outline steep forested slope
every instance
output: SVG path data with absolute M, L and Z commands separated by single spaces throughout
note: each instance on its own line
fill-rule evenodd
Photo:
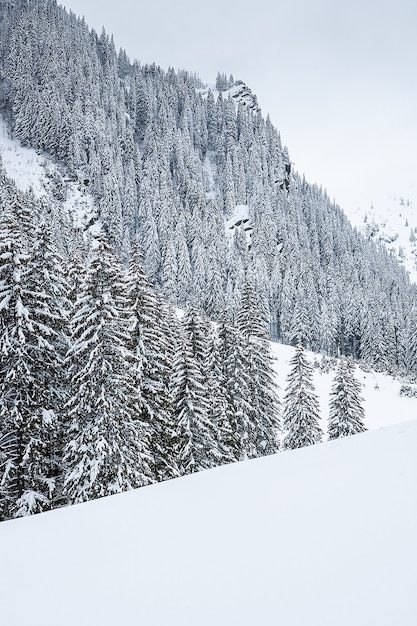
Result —
M 380 371 L 401 370 L 414 382 L 417 371 L 416 293 L 403 269 L 383 246 L 368 241 L 352 227 L 339 207 L 318 187 L 297 174 L 271 120 L 263 118 L 256 97 L 244 83 L 219 74 L 212 89 L 187 72 L 130 62 L 123 50 L 118 53 L 104 31 L 100 36 L 51 0 L 4 0 L 0 5 L 0 144 L 5 152 L 0 171 L 0 519 L 21 516 L 110 494 L 225 464 L 319 441 L 321 436 L 309 363 L 304 357 L 304 348 L 351 356 Z M 268 338 L 298 345 L 281 419 Z M 359 406 L 350 422 L 340 418 L 340 402 L 333 403 L 333 436 L 362 431 L 359 388 L 351 378 L 352 366 L 344 363 L 339 372 L 339 388 L 350 389 L 346 403 Z M 185 310 L 180 321 L 174 310 L 175 304 Z
M 217 317 L 225 305 L 233 312 L 240 298 L 241 287 L 248 277 L 254 280 L 273 337 L 290 343 L 298 337 L 310 348 L 355 355 L 379 367 L 415 367 L 415 355 L 406 351 L 414 331 L 414 290 L 410 290 L 407 276 L 383 247 L 370 243 L 351 228 L 340 208 L 329 200 L 324 191 L 295 174 L 286 149 L 269 119 L 264 119 L 250 90 L 243 84 L 219 75 L 216 89 L 207 89 L 196 76 L 130 61 L 122 50 L 117 55 L 111 37 L 90 31 L 84 23 L 49 0 L 33 2 L 7 0 L 1 3 L 0 74 L 0 107 L 17 139 L 41 151 L 46 151 L 64 166 L 55 183 L 55 200 L 66 193 L 64 180 L 73 179 L 95 196 L 96 218 L 102 223 L 115 250 L 126 260 L 135 241 L 141 244 L 147 276 L 171 302 L 182 306 L 193 296 L 208 315 Z M 250 224 L 236 226 L 226 235 L 224 223 L 241 204 L 247 207 Z M 68 225 L 65 239 L 76 240 L 79 235 Z

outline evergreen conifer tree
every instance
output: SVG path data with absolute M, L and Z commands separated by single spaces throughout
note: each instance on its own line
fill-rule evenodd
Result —
M 285 433 L 282 446 L 285 450 L 298 448 L 321 442 L 322 433 L 319 423 L 319 406 L 313 383 L 313 368 L 306 356 L 302 344 L 298 343 L 294 355 L 290 361 L 290 371 L 288 375 L 283 407 L 283 429 Z
M 39 386 L 37 403 L 41 408 L 45 431 L 39 439 L 42 443 L 43 463 L 48 480 L 50 496 L 59 501 L 62 475 L 61 471 L 64 433 L 64 405 L 67 399 L 66 377 L 64 370 L 64 361 L 69 345 L 69 317 L 71 305 L 67 298 L 68 284 L 65 277 L 66 271 L 64 260 L 56 251 L 52 242 L 52 228 L 42 221 L 35 230 L 34 243 L 29 260 L 29 290 L 31 297 L 28 303 L 35 324 L 38 355 L 36 374 Z M 27 459 L 28 464 L 31 456 L 28 452 Z M 36 447 L 32 445 L 32 450 L 36 452 Z
M 209 322 L 203 319 L 198 310 L 196 302 L 193 300 L 186 307 L 182 320 L 182 324 L 185 336 L 190 345 L 193 356 L 200 365 L 201 372 L 204 378 L 204 370 L 207 354 L 207 347 L 208 337 L 210 333 L 210 327 Z
M 42 227 L 36 231 L 34 246 L 30 254 L 25 252 L 26 242 L 17 222 L 12 205 L 2 216 L 0 231 L 0 399 L 1 439 L 5 445 L 0 447 L 2 474 L 2 515 L 6 517 L 27 515 L 49 509 L 56 494 L 56 482 L 60 457 L 59 437 L 63 403 L 65 398 L 62 370 L 67 335 L 62 261 L 50 245 L 48 228 Z
M 251 383 L 249 370 L 247 361 L 246 342 L 242 334 L 227 320 L 227 312 L 224 311 L 219 323 L 218 334 L 218 349 L 222 375 L 219 379 L 222 389 L 222 394 L 226 401 L 226 422 L 221 436 L 223 445 L 234 461 L 240 461 L 249 458 L 251 452 L 250 423 L 252 406 L 250 396 Z
M 217 330 L 213 329 L 209 338 L 206 360 L 204 370 L 206 374 L 208 401 L 208 417 L 214 427 L 215 431 L 218 450 L 218 464 L 221 465 L 234 461 L 236 457 L 235 452 L 235 437 L 237 433 L 233 429 L 234 420 L 231 419 L 229 402 L 227 396 L 227 382 L 225 378 L 221 357 L 220 346 L 220 339 Z
M 66 361 L 69 374 L 70 397 L 67 406 L 68 431 L 64 457 L 64 496 L 69 504 L 81 502 L 148 484 L 152 479 L 147 431 L 139 418 L 141 403 L 140 391 L 136 385 L 136 357 L 130 348 L 131 344 L 128 319 L 129 303 L 121 271 L 104 237 L 99 235 L 95 243 L 71 322 L 73 331 L 72 342 Z
M 177 451 L 178 467 L 181 475 L 191 473 L 216 466 L 218 462 L 218 454 L 215 430 L 213 425 L 208 416 L 207 391 L 199 365 L 193 354 L 190 342 L 183 333 L 178 342 L 174 357 L 171 384 L 171 393 L 173 409 L 177 424 Z
M 364 420 L 364 411 L 360 394 L 361 386 L 354 376 L 355 369 L 355 365 L 352 361 L 346 360 L 341 360 L 339 364 L 333 384 L 330 396 L 328 427 L 328 435 L 329 439 L 334 439 L 359 433 L 365 431 Z
M 158 481 L 178 476 L 175 453 L 176 427 L 170 401 L 169 384 L 172 365 L 171 348 L 169 344 L 170 338 L 165 327 L 168 323 L 165 317 L 165 309 L 152 289 L 145 275 L 142 263 L 143 259 L 138 247 L 134 246 L 128 273 L 128 293 L 131 304 L 130 332 L 133 351 L 135 355 L 136 382 L 141 398 L 139 418 L 147 426 L 151 439 L 150 444 L 153 473 Z
M 253 457 L 261 456 L 273 453 L 278 450 L 278 435 L 279 427 L 278 400 L 276 392 L 275 377 L 272 367 L 272 362 L 265 322 L 262 318 L 258 301 L 252 284 L 248 282 L 243 288 L 241 304 L 237 318 L 237 326 L 244 340 L 245 348 L 245 362 L 249 383 L 248 396 L 250 404 L 248 456 Z

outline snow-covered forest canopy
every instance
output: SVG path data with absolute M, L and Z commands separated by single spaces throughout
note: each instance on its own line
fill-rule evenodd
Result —
M 20 189 L 0 163 L 0 417 L 1 517 L 6 518 L 106 495 L 225 463 L 277 452 L 281 438 L 280 412 L 271 369 L 268 338 L 297 345 L 299 376 L 289 383 L 288 406 L 284 407 L 285 448 L 320 441 L 321 434 L 313 419 L 313 434 L 289 436 L 299 405 L 291 408 L 298 388 L 309 382 L 309 367 L 302 369 L 304 348 L 349 357 L 380 370 L 417 374 L 416 288 L 391 254 L 353 229 L 342 210 L 319 188 L 298 175 L 275 127 L 263 117 L 256 98 L 244 83 L 220 74 L 211 89 L 195 75 L 130 61 L 105 32 L 99 35 L 53 0 L 2 0 L 0 4 L 0 113 L 14 139 L 36 150 L 46 162 L 43 192 Z M 363 431 L 360 407 L 343 429 L 334 404 L 332 434 Z M 339 373 L 339 385 L 354 390 L 351 403 L 359 403 L 350 363 Z M 68 208 L 68 195 L 75 185 L 87 208 L 82 215 Z M 186 309 L 180 322 L 172 307 Z
M 18 140 L 56 157 L 64 167 L 62 177 L 56 176 L 52 200 L 47 207 L 55 216 L 56 241 L 67 255 L 85 251 L 60 212 L 67 177 L 75 177 L 95 198 L 96 214 L 117 254 L 128 258 L 132 244 L 138 240 L 144 255 L 144 267 L 149 280 L 160 287 L 165 298 L 181 307 L 194 297 L 207 315 L 218 316 L 224 305 L 234 312 L 246 277 L 253 279 L 274 338 L 290 343 L 300 336 L 305 346 L 360 357 L 377 366 L 415 366 L 414 355 L 407 355 L 410 338 L 405 330 L 405 320 L 414 318 L 415 290 L 410 288 L 406 274 L 382 247 L 366 241 L 353 230 L 342 212 L 317 185 L 309 185 L 292 170 L 288 154 L 271 122 L 264 119 L 250 90 L 240 83 L 232 87 L 226 77 L 216 82 L 227 89 L 222 93 L 207 89 L 195 76 L 129 61 L 123 51 L 117 53 L 109 36 L 90 31 L 84 23 L 49 0 L 1 2 L 0 75 L 1 110 Z M 248 223 L 225 230 L 225 222 L 241 204 L 247 207 Z

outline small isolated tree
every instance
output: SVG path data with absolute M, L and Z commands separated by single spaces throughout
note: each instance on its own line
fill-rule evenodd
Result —
M 319 423 L 319 406 L 313 383 L 313 367 L 306 357 L 302 344 L 298 343 L 295 354 L 290 361 L 291 369 L 287 378 L 287 385 L 284 400 L 283 426 L 286 433 L 282 443 L 285 450 L 299 448 L 321 442 L 322 433 Z
M 354 376 L 355 366 L 353 362 L 348 360 L 341 360 L 333 384 L 330 396 L 329 410 L 328 431 L 329 439 L 334 439 L 359 433 L 365 431 L 364 420 L 364 411 L 360 394 L 361 390 L 361 386 Z

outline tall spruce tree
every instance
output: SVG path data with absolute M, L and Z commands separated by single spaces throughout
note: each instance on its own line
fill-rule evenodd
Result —
M 221 341 L 219 337 L 217 329 L 212 329 L 208 342 L 208 346 L 206 354 L 206 361 L 204 369 L 206 377 L 208 400 L 208 417 L 213 425 L 215 430 L 218 449 L 218 463 L 221 465 L 234 461 L 236 457 L 235 452 L 235 443 L 236 430 L 232 428 L 235 421 L 231 418 L 230 411 L 230 407 L 227 395 L 227 384 L 225 377 L 221 356 L 220 347 Z
M 56 495 L 56 484 L 60 459 L 59 435 L 65 394 L 62 371 L 67 335 L 64 301 L 65 284 L 63 277 L 62 261 L 54 251 L 50 242 L 48 229 L 43 225 L 35 231 L 34 246 L 30 252 L 25 252 L 25 229 L 21 229 L 15 213 L 15 203 L 11 202 L 10 209 L 2 213 L 0 232 L 0 400 L 1 436 L 0 452 L 2 472 L 2 516 L 7 517 L 27 515 L 49 509 Z
M 224 310 L 218 328 L 218 350 L 221 367 L 221 376 L 220 381 L 223 395 L 226 400 L 226 421 L 222 438 L 223 445 L 234 461 L 240 461 L 249 458 L 251 452 L 250 425 L 252 406 L 250 398 L 251 381 L 247 362 L 246 341 L 240 332 L 228 321 L 227 312 Z
M 182 321 L 182 325 L 184 333 L 190 345 L 193 356 L 199 365 L 204 379 L 205 374 L 204 370 L 207 357 L 208 339 L 210 332 L 210 325 L 209 321 L 203 318 L 199 312 L 196 302 L 193 300 L 186 307 Z
M 208 417 L 207 391 L 198 361 L 193 355 L 191 344 L 183 332 L 177 345 L 174 357 L 171 381 L 171 393 L 173 409 L 177 424 L 177 463 L 181 475 L 195 472 L 213 467 L 218 464 L 218 452 L 214 425 Z
M 285 450 L 298 448 L 318 443 L 322 440 L 322 431 L 319 424 L 319 406 L 313 383 L 313 368 L 306 356 L 302 345 L 299 341 L 290 363 L 291 368 L 287 378 L 287 386 L 285 392 L 283 407 L 283 429 L 285 434 L 282 445 Z
M 128 293 L 131 304 L 130 313 L 130 332 L 133 351 L 135 355 L 135 384 L 140 395 L 139 419 L 146 425 L 150 434 L 150 448 L 152 456 L 152 468 L 155 479 L 159 481 L 178 476 L 178 471 L 175 452 L 176 428 L 170 399 L 169 386 L 172 364 L 171 346 L 169 345 L 170 337 L 165 327 L 168 323 L 166 319 L 165 310 L 149 283 L 143 269 L 143 259 L 138 247 L 135 246 L 132 253 L 128 275 Z
M 343 359 L 340 362 L 336 373 L 330 395 L 328 427 L 328 435 L 329 439 L 334 439 L 359 433 L 366 430 L 364 423 L 364 409 L 362 405 L 363 400 L 360 395 L 361 391 L 361 386 L 359 382 L 355 377 L 355 365 L 352 361 Z
M 29 290 L 31 298 L 28 304 L 35 322 L 39 364 L 37 370 L 39 386 L 37 403 L 42 407 L 43 421 L 46 427 L 43 436 L 38 440 L 43 441 L 42 453 L 45 458 L 42 462 L 46 471 L 52 504 L 60 498 L 62 471 L 61 472 L 64 434 L 64 406 L 67 400 L 66 378 L 64 370 L 64 361 L 69 345 L 69 317 L 71 305 L 67 298 L 68 284 L 65 277 L 66 271 L 64 260 L 57 252 L 52 242 L 52 228 L 42 221 L 34 231 L 34 244 L 29 261 Z M 28 453 L 26 463 L 30 462 L 32 454 Z M 36 446 L 32 446 L 31 452 L 36 453 Z
M 99 235 L 95 243 L 72 319 L 72 343 L 66 362 L 69 374 L 70 399 L 67 404 L 68 428 L 64 459 L 64 496 L 68 503 L 76 503 L 142 486 L 152 481 L 147 430 L 140 420 L 141 396 L 136 384 L 136 355 L 132 352 L 128 318 L 129 304 L 121 269 L 116 261 L 104 236 Z
M 243 288 L 241 303 L 237 318 L 237 326 L 244 340 L 245 348 L 245 359 L 249 383 L 248 396 L 250 402 L 248 456 L 255 457 L 275 453 L 278 449 L 278 434 L 280 426 L 278 398 L 276 392 L 275 376 L 272 366 L 272 361 L 265 322 L 262 318 L 259 303 L 253 286 L 249 281 Z

